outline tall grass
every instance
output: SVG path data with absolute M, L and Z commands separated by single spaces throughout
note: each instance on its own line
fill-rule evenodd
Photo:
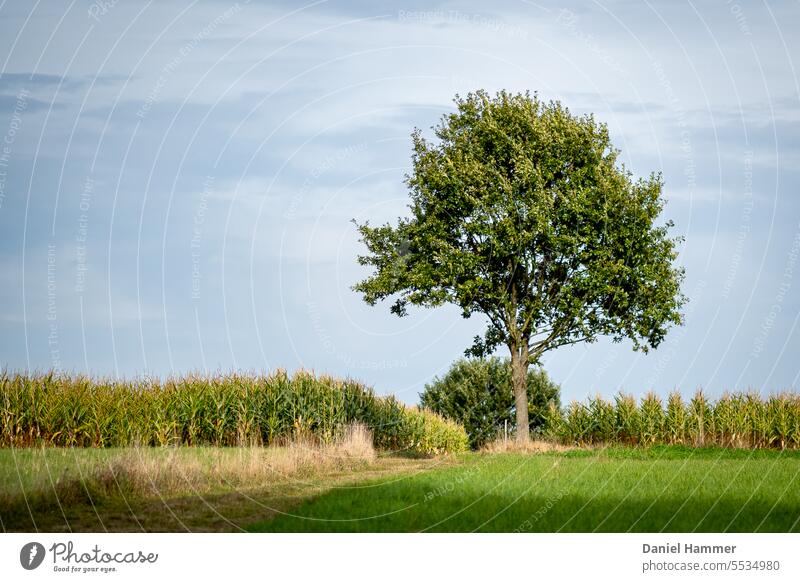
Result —
M 268 375 L 190 376 L 165 380 L 109 381 L 54 373 L 29 375 L 0 372 L 0 446 L 54 446 L 99 447 L 201 445 L 229 446 L 268 445 L 294 438 L 312 438 L 321 443 L 332 443 L 341 427 L 360 422 L 372 431 L 375 447 L 424 454 L 462 451 L 467 448 L 467 438 L 463 428 L 432 413 L 407 407 L 393 397 L 379 397 L 369 388 L 358 382 L 298 372 L 291 377 L 281 370 Z
M 726 394 L 714 402 L 709 400 L 702 392 L 697 392 L 689 402 L 685 402 L 679 392 L 671 393 L 665 403 L 655 394 L 648 394 L 638 402 L 630 395 L 619 394 L 612 403 L 596 397 L 585 403 L 573 402 L 564 410 L 554 406 L 550 408 L 544 434 L 557 442 L 568 444 L 628 444 L 633 445 L 678 444 L 694 446 L 720 446 L 738 448 L 774 448 L 783 449 L 800 447 L 800 395 L 793 393 L 776 394 L 765 398 L 753 393 L 740 393 Z
M 61 476 L 54 489 L 64 503 L 88 494 L 93 498 L 112 497 L 120 492 L 137 496 L 174 494 L 246 487 L 261 486 L 288 478 L 309 477 L 330 471 L 350 470 L 371 465 L 376 456 L 370 431 L 362 425 L 356 424 L 344 428 L 332 443 L 322 444 L 300 440 L 289 440 L 285 445 L 266 449 L 262 447 L 241 447 L 226 449 L 217 447 L 185 449 L 126 449 L 105 463 L 92 468 L 78 479 Z M 186 455 L 186 451 L 198 452 Z

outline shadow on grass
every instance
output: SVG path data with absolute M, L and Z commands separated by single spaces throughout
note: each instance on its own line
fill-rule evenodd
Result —
M 685 449 L 672 447 L 663 449 L 614 449 L 545 455 L 504 455 L 475 457 L 463 465 L 425 473 L 398 482 L 365 484 L 360 490 L 335 490 L 301 505 L 292 516 L 283 515 L 248 528 L 253 531 L 300 532 L 471 532 L 629 532 L 781 532 L 800 531 L 800 489 L 796 485 L 800 471 L 797 455 L 714 449 Z
M 120 494 L 89 497 L 87 493 L 70 499 L 39 493 L 26 499 L 18 498 L 0 500 L 0 521 L 5 532 L 230 532 L 243 531 L 244 525 L 260 520 L 266 520 L 276 515 L 276 511 L 285 511 L 299 504 L 302 498 L 286 487 L 276 487 L 271 490 L 218 492 L 177 495 L 162 498 Z
M 325 495 L 300 507 L 293 516 L 283 515 L 248 528 L 249 531 L 268 532 L 535 532 L 726 532 L 799 532 L 797 507 L 787 503 L 764 500 L 752 501 L 743 506 L 742 501 L 727 499 L 718 500 L 698 498 L 685 505 L 683 498 L 663 497 L 656 500 L 570 495 L 558 496 L 532 495 L 520 500 L 505 495 L 489 494 L 477 498 L 471 495 L 453 494 L 435 503 L 425 503 L 426 489 L 395 491 L 379 500 L 370 499 L 370 492 L 355 495 L 344 491 Z

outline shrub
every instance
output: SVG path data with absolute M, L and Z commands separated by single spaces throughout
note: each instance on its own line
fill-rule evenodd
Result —
M 460 359 L 453 363 L 449 371 L 441 378 L 435 378 L 432 383 L 426 385 L 421 397 L 422 407 L 437 413 L 464 426 L 469 436 L 470 446 L 477 448 L 494 439 L 507 423 L 512 430 L 515 424 L 515 412 L 511 381 L 511 372 L 509 360 L 505 358 L 489 358 L 485 359 Z M 559 386 L 550 381 L 544 369 L 530 369 L 527 376 L 528 401 L 530 428 L 538 432 L 543 426 L 551 404 L 559 405 Z

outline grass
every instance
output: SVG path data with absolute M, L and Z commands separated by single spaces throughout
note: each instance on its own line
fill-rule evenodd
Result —
M 305 502 L 290 515 L 282 515 L 247 528 L 253 531 L 302 532 L 515 532 L 629 532 L 725 532 L 800 532 L 800 455 L 796 452 L 753 451 L 662 446 L 649 449 L 618 448 L 530 454 L 465 455 L 458 465 L 421 473 L 398 480 L 377 479 L 362 483 L 358 489 L 335 490 Z
M 532 447 L 529 452 L 468 453 L 438 458 L 410 458 L 374 453 L 367 435 L 357 432 L 336 445 L 235 448 L 204 447 L 100 449 L 0 449 L 0 520 L 4 531 L 226 531 L 331 532 L 500 531 L 504 532 L 679 531 L 757 531 L 800 532 L 800 451 L 676 447 L 575 449 Z
M 290 509 L 303 500 L 338 487 L 346 487 L 355 481 L 390 474 L 394 475 L 421 468 L 423 461 L 386 455 L 378 456 L 373 446 L 371 433 L 362 424 L 349 427 L 334 443 L 322 444 L 316 441 L 290 441 L 285 446 L 231 448 L 209 447 L 92 449 L 88 448 L 0 449 L 0 521 L 3 531 L 241 531 L 244 526 Z

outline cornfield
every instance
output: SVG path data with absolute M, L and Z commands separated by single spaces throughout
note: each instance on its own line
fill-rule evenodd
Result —
M 590 444 L 625 444 L 632 445 L 679 444 L 694 446 L 717 446 L 741 448 L 772 448 L 783 449 L 800 447 L 800 394 L 784 393 L 763 398 L 755 393 L 740 393 L 726 394 L 714 402 L 699 391 L 688 403 L 684 401 L 680 393 L 674 392 L 666 399 L 666 404 L 655 394 L 648 394 L 638 402 L 631 396 L 619 394 L 612 403 L 596 396 L 585 403 L 573 402 L 566 410 L 551 405 L 543 434 L 560 443 L 581 445 Z
M 322 443 L 332 442 L 342 428 L 353 423 L 365 424 L 371 431 L 377 448 L 427 454 L 461 451 L 467 449 L 467 437 L 463 427 L 430 412 L 408 407 L 393 397 L 379 397 L 369 388 L 355 381 L 313 375 L 302 371 L 289 376 L 283 370 L 267 375 L 232 375 L 209 377 L 190 376 L 165 380 L 109 381 L 51 373 L 34 375 L 0 373 L 0 446 L 9 447 L 35 446 L 98 447 L 204 445 L 224 446 L 267 445 L 298 437 L 315 439 Z

